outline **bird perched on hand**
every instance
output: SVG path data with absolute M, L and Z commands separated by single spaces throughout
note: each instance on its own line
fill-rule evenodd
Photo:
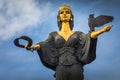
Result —
M 94 14 L 90 14 L 88 20 L 88 24 L 90 28 L 90 31 L 94 31 L 96 29 L 93 27 L 99 27 L 103 25 L 113 21 L 114 17 L 113 16 L 103 15 L 98 16 L 95 18 L 94 19 Z

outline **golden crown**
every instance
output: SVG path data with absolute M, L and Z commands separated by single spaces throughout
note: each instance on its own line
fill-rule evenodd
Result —
M 59 10 L 66 9 L 71 10 L 70 6 L 64 5 L 62 6 L 61 7 L 60 5 Z

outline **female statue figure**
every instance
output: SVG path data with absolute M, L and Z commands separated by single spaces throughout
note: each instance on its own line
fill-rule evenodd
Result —
M 84 65 L 91 63 L 96 57 L 96 51 L 97 37 L 101 34 L 110 30 L 111 28 L 111 26 L 107 26 L 97 31 L 92 31 L 85 34 L 83 32 L 77 31 L 73 32 L 72 30 L 73 28 L 73 24 L 74 18 L 72 14 L 71 8 L 69 6 L 63 5 L 64 6 L 60 6 L 58 14 L 57 19 L 58 24 L 59 32 L 51 32 L 46 40 L 38 43 L 37 44 L 30 47 L 29 48 L 26 44 L 25 47 L 25 48 L 34 50 L 38 50 L 37 51 L 42 62 L 44 66 L 51 69 L 55 71 L 55 76 L 56 80 L 83 80 L 84 78 L 83 73 L 83 69 Z

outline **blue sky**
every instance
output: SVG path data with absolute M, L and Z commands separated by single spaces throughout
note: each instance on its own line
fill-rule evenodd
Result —
M 110 15 L 115 17 L 114 21 L 106 25 L 112 24 L 113 26 L 109 33 L 107 32 L 99 36 L 98 40 L 97 49 L 97 57 L 95 61 L 90 64 L 86 65 L 84 68 L 85 80 L 120 80 L 120 75 L 119 77 L 120 71 L 119 69 L 120 65 L 120 56 L 119 52 L 120 48 L 120 36 L 119 38 L 120 30 L 120 26 L 119 28 L 120 22 L 120 15 L 119 17 L 120 11 L 120 1 L 118 0 L 66 0 L 43 0 L 45 1 L 39 0 L 0 0 L 0 80 L 54 80 L 53 76 L 54 72 L 52 70 L 48 69 L 41 64 L 38 54 L 37 54 L 35 50 L 33 53 L 24 49 L 14 46 L 13 41 L 14 39 L 23 35 L 30 36 L 33 40 L 33 44 L 35 44 L 46 39 L 50 32 L 54 31 L 58 31 L 57 23 L 57 19 L 56 19 L 58 11 L 59 6 L 63 5 L 64 4 L 71 6 L 74 17 L 74 31 L 78 30 L 87 33 L 89 30 L 87 23 L 88 21 L 88 15 L 94 13 L 96 17 L 97 16 L 102 14 L 105 15 Z

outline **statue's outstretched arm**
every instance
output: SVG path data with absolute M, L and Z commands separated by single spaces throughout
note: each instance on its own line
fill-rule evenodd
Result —
M 25 48 L 28 49 L 32 50 L 36 50 L 40 49 L 40 44 L 38 44 L 28 47 L 26 43 Z
M 106 26 L 99 30 L 91 32 L 90 37 L 92 38 L 96 38 L 101 34 L 105 32 L 107 32 L 111 29 L 112 25 L 108 25 L 110 26 Z

